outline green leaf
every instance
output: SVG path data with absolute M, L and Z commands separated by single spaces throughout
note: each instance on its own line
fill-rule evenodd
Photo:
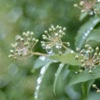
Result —
M 100 29 L 97 29 L 93 30 L 87 39 L 86 43 L 87 42 L 92 41 L 100 42 Z
M 79 20 L 81 21 L 89 14 L 86 12 L 82 13 L 81 14 Z
M 90 18 L 85 24 L 84 22 L 83 26 L 81 26 L 78 32 L 78 35 L 76 37 L 75 46 L 79 48 L 81 48 L 89 35 L 94 28 L 100 21 L 100 17 L 96 17 L 96 16 L 92 18 Z
M 60 56 L 61 55 L 56 55 L 50 56 L 51 59 L 59 61 L 66 64 L 75 65 L 81 65 L 81 64 L 77 59 L 76 61 L 75 56 L 78 54 L 74 53 L 68 52 L 70 53 L 65 54 Z M 81 58 L 80 56 L 79 58 Z
M 92 74 L 89 74 L 89 70 L 85 70 L 79 74 L 76 75 L 71 78 L 69 82 L 68 86 L 72 86 L 73 85 L 81 82 L 85 82 L 89 80 L 96 79 L 100 77 L 100 66 L 95 66 L 97 67 L 92 70 Z
M 89 94 L 90 89 L 92 84 L 93 84 L 95 80 L 90 80 L 86 82 L 83 82 L 82 85 L 82 91 L 84 98 L 88 98 L 87 97 Z
M 33 67 L 36 69 L 40 68 L 41 67 L 46 64 L 46 63 L 50 61 L 50 59 L 45 57 L 46 56 L 40 56 L 40 58 L 39 56 L 37 60 L 36 58 L 36 62 L 35 60 Z
M 55 74 L 55 78 L 53 88 L 54 93 L 56 96 L 56 89 L 57 81 L 62 70 L 64 66 L 65 65 L 61 63 L 58 68 L 56 73 Z
M 85 99 L 85 100 L 100 100 L 100 94 L 95 92 L 90 92 L 89 96 L 88 97 L 87 99 Z M 83 99 L 84 100 L 84 99 Z
M 51 63 L 51 61 L 49 62 L 41 68 L 40 75 L 37 80 L 37 84 L 34 98 L 36 99 L 34 100 L 39 100 L 40 87 L 41 87 L 43 79 L 44 78 L 47 71 Z

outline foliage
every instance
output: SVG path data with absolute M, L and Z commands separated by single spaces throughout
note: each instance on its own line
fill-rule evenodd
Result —
M 100 82 L 99 83 L 100 71 L 100 41 L 100 13 L 99 8 L 100 4 L 99 1 L 93 0 L 83 1 L 79 2 L 79 0 L 50 0 L 52 1 L 46 0 L 8 0 L 10 1 L 4 0 L 0 0 L 0 7 L 1 10 L 0 15 L 0 72 L 0 100 L 59 100 L 95 100 L 99 100 L 100 94 L 97 94 L 96 89 L 98 93 L 100 92 L 99 86 Z M 11 48 L 9 57 L 15 59 L 9 59 L 8 56 L 10 47 L 9 44 L 13 42 L 16 35 L 17 35 L 15 43 L 11 45 L 12 49 Z M 74 8 L 74 6 L 80 8 Z M 34 98 L 32 97 L 34 92 Z M 79 9 L 82 11 L 80 13 Z M 33 34 L 32 30 L 34 32 L 34 36 Z M 39 39 L 35 39 L 35 37 Z M 93 83 L 93 88 L 92 86 Z

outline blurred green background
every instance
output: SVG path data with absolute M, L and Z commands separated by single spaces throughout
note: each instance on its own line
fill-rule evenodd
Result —
M 24 32 L 29 31 L 34 31 L 36 39 L 37 38 L 42 39 L 41 36 L 44 30 L 46 30 L 51 24 L 56 25 L 58 25 L 66 27 L 66 35 L 63 39 L 66 41 L 72 42 L 71 43 L 71 48 L 74 48 L 74 39 L 80 26 L 81 26 L 82 22 L 79 21 L 79 19 L 80 11 L 73 7 L 73 5 L 74 3 L 80 1 L 78 0 L 0 0 L 0 100 L 34 100 L 34 93 L 36 84 L 36 80 L 39 75 L 40 68 L 36 69 L 35 67 L 34 69 L 34 62 L 36 61 L 37 57 L 33 57 L 29 59 L 19 61 L 15 61 L 8 58 L 10 48 L 10 44 L 13 43 L 17 34 L 21 35 L 23 31 Z M 36 45 L 35 51 L 44 52 L 45 54 L 45 51 L 41 48 L 40 43 L 37 47 Z M 61 99 L 58 100 L 68 100 L 63 98 Z

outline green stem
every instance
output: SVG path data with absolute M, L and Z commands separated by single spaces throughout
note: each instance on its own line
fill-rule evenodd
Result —
M 33 56 L 34 55 L 44 56 L 48 56 L 48 54 L 44 54 L 39 52 L 31 52 Z

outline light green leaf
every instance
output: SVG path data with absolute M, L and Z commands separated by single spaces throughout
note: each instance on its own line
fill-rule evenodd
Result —
M 77 59 L 76 61 L 75 56 L 78 54 L 74 53 L 69 52 L 69 53 L 59 56 L 61 55 L 58 55 L 50 56 L 50 58 L 61 62 L 66 64 L 75 65 L 81 65 L 81 64 Z M 79 58 L 81 58 L 80 56 Z
M 57 81 L 62 70 L 64 66 L 65 65 L 61 63 L 58 68 L 56 73 L 55 74 L 55 78 L 53 88 L 54 93 L 56 96 L 56 89 Z
M 93 30 L 87 39 L 86 43 L 87 42 L 92 41 L 100 42 L 100 29 L 97 29 Z
M 79 48 L 81 48 L 89 35 L 94 28 L 100 21 L 100 17 L 96 17 L 96 16 L 92 18 L 90 18 L 85 24 L 84 22 L 83 26 L 81 26 L 78 32 L 78 35 L 76 37 L 75 46 Z
M 85 70 L 79 74 L 76 75 L 71 78 L 69 82 L 68 86 L 72 86 L 73 85 L 81 82 L 85 82 L 89 80 L 96 79 L 100 77 L 100 66 L 96 66 L 96 68 L 92 70 L 92 74 L 89 74 L 89 70 Z

